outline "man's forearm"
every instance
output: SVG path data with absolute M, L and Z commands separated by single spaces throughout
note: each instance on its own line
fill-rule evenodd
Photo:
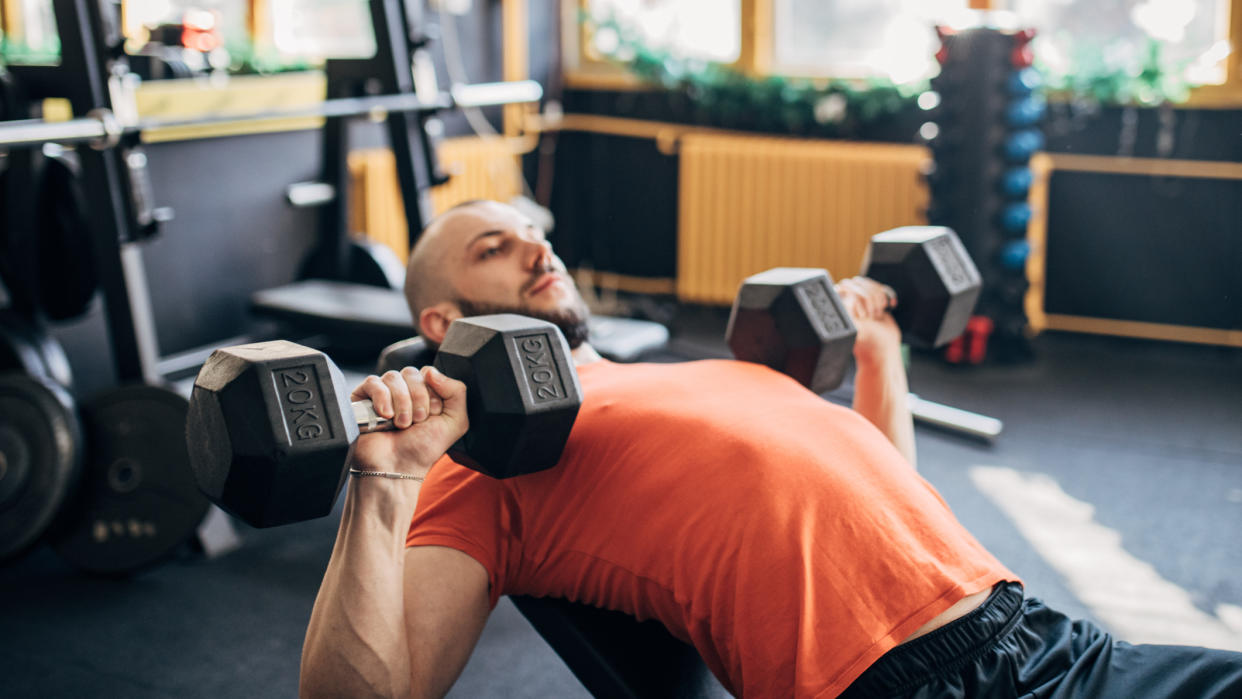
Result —
M 406 533 L 416 504 L 420 484 L 415 481 L 371 478 L 350 481 L 338 536 L 311 617 L 303 650 L 300 692 L 302 696 L 408 696 L 410 689 L 409 646 L 404 623 L 403 572 Z
M 881 430 L 913 466 L 917 466 L 913 422 L 909 406 L 909 394 L 907 377 L 899 347 L 895 350 L 867 360 L 857 362 L 853 408 Z

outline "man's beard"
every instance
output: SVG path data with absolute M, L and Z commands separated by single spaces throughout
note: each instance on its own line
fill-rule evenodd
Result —
M 460 298 L 455 301 L 465 317 L 506 313 L 523 315 L 548 322 L 558 327 L 565 338 L 571 350 L 576 349 L 588 339 L 589 331 L 588 321 L 590 314 L 584 302 L 580 299 L 569 308 L 552 311 L 543 311 L 516 306 L 509 306 L 497 304 L 477 303 Z

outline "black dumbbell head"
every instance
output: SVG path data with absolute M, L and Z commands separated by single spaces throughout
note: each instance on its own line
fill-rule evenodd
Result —
M 445 374 L 468 384 L 467 407 L 470 424 L 466 435 L 449 453 L 455 460 L 492 477 L 505 478 L 550 468 L 558 462 L 581 404 L 582 394 L 567 342 L 554 324 L 518 315 L 502 314 L 458 319 L 450 327 L 436 357 L 434 366 Z
M 908 226 L 873 235 L 863 268 L 863 274 L 895 289 L 899 302 L 893 312 L 907 342 L 916 347 L 933 348 L 946 344 L 961 334 L 965 329 L 982 289 L 982 282 L 979 272 L 959 239 L 950 228 L 939 226 Z
M 343 485 L 352 448 L 359 433 L 343 375 L 322 353 L 287 341 L 272 341 L 215 350 L 200 372 L 193 389 L 187 422 L 187 440 L 191 465 L 200 488 L 214 503 L 253 526 L 267 527 L 324 516 L 330 512 Z
M 856 328 L 835 291 L 830 277 L 824 269 L 793 268 L 775 268 L 745 279 L 732 309 L 726 333 L 726 341 L 736 358 L 766 365 L 787 374 L 818 393 L 836 388 L 843 380 L 851 359 Z

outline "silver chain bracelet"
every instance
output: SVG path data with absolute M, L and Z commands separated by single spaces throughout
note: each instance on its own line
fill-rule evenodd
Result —
M 381 477 L 391 479 L 405 479 L 423 482 L 425 477 L 399 473 L 379 471 L 363 470 L 355 468 L 350 468 L 350 474 L 357 477 Z

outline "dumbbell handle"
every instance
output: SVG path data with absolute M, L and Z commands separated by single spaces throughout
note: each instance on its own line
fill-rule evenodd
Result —
M 360 433 L 366 433 L 382 431 L 392 431 L 397 429 L 390 419 L 381 417 L 376 413 L 371 400 L 360 400 L 351 403 L 355 417 Z

